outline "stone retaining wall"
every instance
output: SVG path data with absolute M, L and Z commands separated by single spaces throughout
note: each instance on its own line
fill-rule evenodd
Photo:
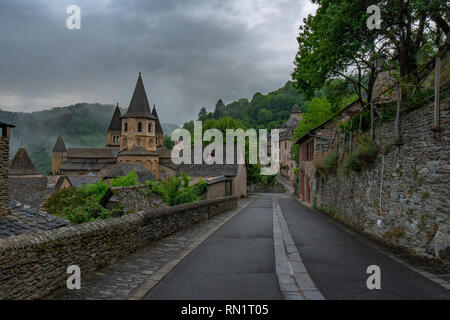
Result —
M 317 207 L 339 217 L 347 223 L 363 232 L 396 246 L 404 248 L 412 254 L 430 258 L 437 258 L 444 261 L 450 261 L 450 208 L 449 204 L 450 194 L 450 135 L 449 126 L 450 114 L 449 107 L 450 99 L 441 103 L 441 126 L 443 130 L 437 138 L 431 129 L 433 125 L 433 106 L 429 105 L 404 116 L 401 121 L 401 135 L 403 144 L 399 147 L 394 144 L 394 122 L 386 123 L 376 129 L 376 141 L 380 148 L 380 154 L 373 169 L 361 173 L 339 174 L 324 179 L 317 176 L 313 185 L 312 203 Z
M 36 299 L 47 295 L 59 288 L 65 286 L 68 276 L 66 270 L 69 265 L 78 265 L 81 270 L 81 280 L 99 268 L 108 264 L 153 242 L 188 226 L 237 207 L 237 197 L 227 197 L 222 199 L 208 200 L 166 208 L 161 208 L 128 215 L 121 217 L 55 229 L 54 230 L 2 239 L 0 239 L 0 299 Z

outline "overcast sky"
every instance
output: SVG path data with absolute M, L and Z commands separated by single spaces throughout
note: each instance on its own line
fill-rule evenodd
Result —
M 290 78 L 297 46 L 296 39 L 299 25 L 307 14 L 314 12 L 315 8 L 308 0 L 133 0 L 116 1 L 102 0 L 69 1 L 59 0 L 37 1 L 25 0 L 0 0 L 0 109 L 14 111 L 32 111 L 84 102 L 96 102 L 110 104 L 118 102 L 122 108 L 128 107 L 138 72 L 142 72 L 143 80 L 151 104 L 155 103 L 163 123 L 182 123 L 193 118 L 202 105 L 211 109 L 220 97 L 226 103 L 244 97 L 251 98 L 256 91 L 266 93 L 281 87 Z M 66 26 L 67 15 L 66 10 L 71 3 L 81 7 L 81 30 L 69 30 Z

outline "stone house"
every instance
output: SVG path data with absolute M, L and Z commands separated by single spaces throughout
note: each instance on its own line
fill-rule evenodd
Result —
M 11 199 L 9 193 L 9 146 L 10 130 L 15 126 L 0 122 L 0 127 L 1 131 L 0 138 L 0 238 L 5 238 L 21 234 L 32 233 L 42 230 L 48 230 L 71 224 L 69 221 L 51 215 L 30 206 Z M 37 173 L 28 165 L 27 169 L 23 164 L 25 157 L 22 150 L 13 162 L 14 174 L 21 173 Z
M 294 174 L 294 169 L 296 168 L 296 164 L 294 160 L 291 160 L 291 149 L 293 145 L 292 139 L 294 135 L 296 129 L 301 119 L 301 114 L 300 109 L 296 104 L 292 109 L 290 117 L 279 129 L 279 152 L 280 170 L 280 174 L 287 179 L 293 183 L 295 179 Z
M 360 112 L 361 106 L 358 100 L 356 100 L 343 109 L 335 116 L 325 121 L 321 124 L 312 129 L 297 140 L 295 144 L 299 145 L 299 161 L 298 166 L 299 170 L 298 177 L 298 190 L 300 200 L 309 206 L 312 206 L 317 179 L 316 178 L 316 172 L 313 161 L 318 159 L 335 145 L 339 138 L 339 130 L 338 125 L 342 122 L 348 120 L 356 114 Z

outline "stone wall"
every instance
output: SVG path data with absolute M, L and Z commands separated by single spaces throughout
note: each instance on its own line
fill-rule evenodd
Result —
M 177 206 L 146 211 L 111 219 L 97 221 L 33 234 L 21 235 L 0 240 L 0 299 L 36 299 L 47 295 L 59 288 L 65 286 L 68 276 L 66 270 L 69 265 L 75 265 L 80 266 L 82 281 L 97 269 L 108 264 L 153 242 L 186 227 L 237 207 L 237 197 L 228 197 L 214 200 L 208 200 Z
M 8 213 L 8 182 L 9 160 L 9 137 L 2 137 L 0 133 L 0 215 Z M 1 127 L 0 132 L 1 134 Z
M 403 144 L 399 147 L 394 144 L 394 122 L 386 123 L 376 129 L 376 140 L 380 148 L 380 154 L 373 169 L 361 173 L 339 174 L 324 179 L 316 176 L 312 184 L 312 203 L 317 207 L 336 215 L 347 223 L 365 233 L 389 243 L 406 249 L 416 255 L 450 261 L 450 224 L 449 220 L 450 208 L 450 166 L 449 99 L 441 103 L 441 127 L 445 129 L 437 138 L 432 130 L 433 122 L 433 106 L 430 105 L 405 115 L 401 121 L 401 134 Z

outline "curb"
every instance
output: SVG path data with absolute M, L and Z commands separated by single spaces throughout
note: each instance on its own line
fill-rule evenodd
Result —
M 238 213 L 258 199 L 256 198 L 245 204 L 241 207 L 236 208 L 232 214 L 222 222 L 211 229 L 198 239 L 189 244 L 176 258 L 162 266 L 158 271 L 154 273 L 142 284 L 131 292 L 127 299 L 128 300 L 141 300 L 150 293 L 151 290 L 170 272 L 199 246 L 206 240 L 215 232 L 219 229 L 230 220 L 238 214 Z

